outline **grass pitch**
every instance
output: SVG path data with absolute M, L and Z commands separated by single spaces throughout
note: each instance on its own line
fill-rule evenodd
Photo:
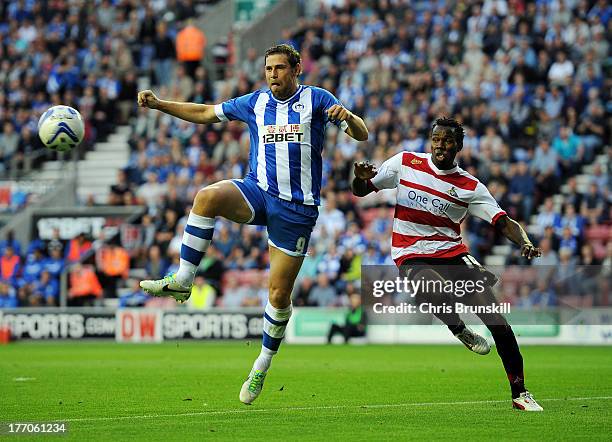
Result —
M 112 343 L 65 343 L 37 342 L 13 344 L 0 348 L 0 423 L 68 421 L 70 440 L 200 440 L 204 439 L 295 440 L 425 440 L 436 439 L 609 440 L 612 428 L 612 348 L 600 347 L 522 347 L 527 385 L 545 410 L 542 414 L 512 411 L 507 381 L 498 356 L 493 352 L 485 357 L 471 353 L 461 346 L 283 346 L 274 361 L 262 395 L 251 407 L 238 402 L 238 392 L 259 350 L 259 342 L 218 343 L 182 342 L 157 345 L 123 345 Z M 19 436 L 19 440 L 36 440 L 42 437 Z

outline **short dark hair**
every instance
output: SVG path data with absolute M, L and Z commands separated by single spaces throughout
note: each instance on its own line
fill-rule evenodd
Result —
M 272 47 L 266 50 L 264 58 L 264 62 L 268 56 L 275 54 L 282 54 L 286 55 L 289 63 L 292 68 L 296 67 L 297 64 L 301 63 L 301 56 L 299 52 L 293 47 L 287 44 L 280 44 Z
M 464 130 L 462 124 L 453 118 L 443 117 L 440 118 L 436 119 L 432 127 L 431 131 L 437 126 L 441 126 L 448 127 L 452 128 L 456 143 L 460 151 L 463 147 Z

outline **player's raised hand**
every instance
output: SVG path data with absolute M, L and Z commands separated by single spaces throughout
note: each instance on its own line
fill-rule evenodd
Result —
M 374 164 L 367 161 L 362 161 L 358 163 L 356 161 L 354 164 L 354 173 L 356 177 L 362 180 L 368 180 L 374 177 L 378 172 Z
M 536 247 L 531 243 L 526 243 L 522 245 L 521 250 L 521 256 L 525 257 L 529 259 L 540 257 L 542 253 L 540 248 Z
M 151 90 L 145 90 L 138 93 L 137 102 L 140 107 L 144 107 L 152 109 L 158 109 L 160 100 L 158 98 Z
M 340 105 L 336 104 L 327 109 L 328 117 L 330 121 L 345 121 L 352 118 L 353 116 L 352 112 Z

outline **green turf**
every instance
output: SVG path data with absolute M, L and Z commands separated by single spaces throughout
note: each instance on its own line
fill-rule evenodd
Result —
M 275 360 L 261 397 L 250 408 L 237 402 L 239 389 L 258 352 L 259 343 L 167 343 L 160 345 L 122 345 L 111 343 L 12 343 L 0 348 L 0 422 L 70 420 L 69 440 L 197 440 L 208 439 L 293 440 L 359 440 L 504 439 L 541 440 L 578 439 L 609 440 L 612 430 L 612 349 L 603 347 L 547 347 L 525 346 L 523 352 L 528 386 L 545 409 L 544 413 L 525 413 L 511 410 L 506 378 L 497 355 L 478 356 L 459 346 L 284 346 Z M 453 404 L 461 401 L 492 401 L 470 404 Z M 591 399 L 565 400 L 578 397 Z M 16 378 L 36 378 L 20 381 Z

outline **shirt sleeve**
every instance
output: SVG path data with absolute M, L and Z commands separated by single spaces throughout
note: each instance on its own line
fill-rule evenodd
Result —
M 348 123 L 345 121 L 335 121 L 329 120 L 327 113 L 328 109 L 337 104 L 343 106 L 341 102 L 331 93 L 325 89 L 317 88 L 317 92 L 319 96 L 320 110 L 325 124 L 331 123 L 335 125 L 345 132 L 348 127 Z
M 223 122 L 237 120 L 246 122 L 252 109 L 251 100 L 255 93 L 251 93 L 235 98 L 231 99 L 214 106 L 216 116 Z
M 403 152 L 400 152 L 384 162 L 378 170 L 377 175 L 370 180 L 369 183 L 376 192 L 383 189 L 388 189 L 397 188 L 399 181 L 399 175 L 402 159 Z
M 479 182 L 476 187 L 473 197 L 468 206 L 468 213 L 494 225 L 501 216 L 506 215 L 506 213 L 499 205 L 484 185 Z

